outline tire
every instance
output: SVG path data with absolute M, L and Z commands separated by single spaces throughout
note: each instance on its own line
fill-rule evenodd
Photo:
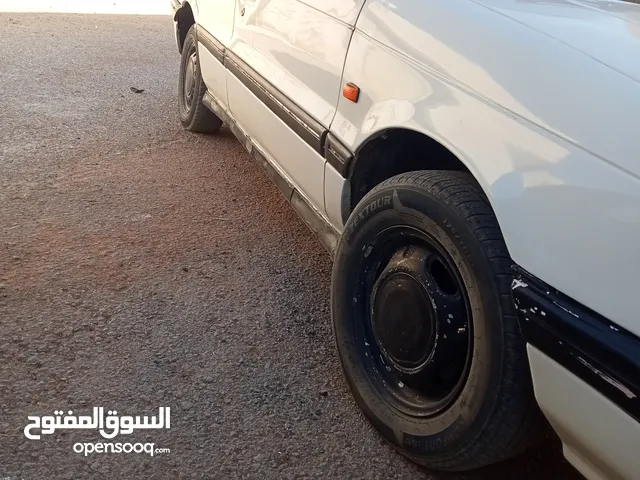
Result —
M 398 175 L 373 188 L 357 206 L 347 222 L 337 250 L 332 276 L 332 313 L 335 338 L 345 377 L 358 405 L 378 432 L 405 456 L 431 469 L 457 471 L 479 468 L 516 455 L 537 439 L 546 423 L 535 402 L 524 341 L 519 330 L 511 293 L 511 261 L 496 219 L 486 198 L 472 177 L 465 172 L 423 171 Z
M 181 56 L 179 78 L 179 114 L 181 123 L 186 130 L 197 133 L 216 133 L 221 127 L 223 122 L 210 110 L 203 104 L 203 98 L 206 91 L 206 87 L 202 79 L 197 49 L 196 28 L 194 24 L 188 31 L 185 39 Z

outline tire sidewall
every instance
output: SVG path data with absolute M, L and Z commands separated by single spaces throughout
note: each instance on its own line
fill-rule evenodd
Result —
M 371 422 L 387 440 L 410 455 L 454 455 L 476 439 L 494 407 L 502 368 L 501 315 L 499 297 L 488 260 L 480 244 L 462 217 L 451 207 L 435 196 L 415 187 L 397 185 L 375 190 L 362 200 L 348 220 L 337 251 L 332 278 L 332 310 L 335 339 L 347 380 L 357 402 Z M 365 366 L 359 355 L 358 340 L 352 319 L 352 306 L 362 251 L 378 232 L 391 225 L 409 225 L 427 232 L 443 245 L 458 269 L 467 291 L 472 314 L 473 336 L 472 359 L 466 383 L 457 399 L 444 412 L 428 419 L 408 416 L 384 401 L 373 383 L 368 380 Z
M 189 30 L 185 38 L 181 55 L 178 86 L 178 93 L 179 97 L 178 106 L 180 120 L 183 125 L 188 126 L 192 123 L 196 112 L 196 102 L 199 101 L 201 95 L 200 88 L 201 81 L 200 63 L 198 54 L 196 34 L 196 28 L 194 24 Z M 187 109 L 184 97 L 184 86 L 186 69 L 189 59 L 194 52 L 195 48 L 197 65 L 196 72 L 196 76 L 194 80 L 196 87 L 194 98 L 193 97 L 191 108 Z

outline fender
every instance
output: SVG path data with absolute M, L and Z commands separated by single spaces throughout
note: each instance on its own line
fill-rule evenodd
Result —
M 357 104 L 340 97 L 331 132 L 350 152 L 357 152 L 369 139 L 395 128 L 417 131 L 443 145 L 463 163 L 480 184 L 495 212 L 512 259 L 522 267 L 575 300 L 639 336 L 640 328 L 634 303 L 639 260 L 635 252 L 639 243 L 640 181 L 632 161 L 640 147 L 637 135 L 629 133 L 626 123 L 621 133 L 607 124 L 607 118 L 619 118 L 614 112 L 632 112 L 629 102 L 640 108 L 640 84 L 569 47 L 474 3 L 453 1 L 420 3 L 402 2 L 403 11 L 387 9 L 381 2 L 367 2 L 358 21 L 345 64 L 342 82 L 353 82 L 361 88 Z M 612 87 L 602 91 L 597 105 L 606 113 L 598 116 L 589 111 L 593 102 L 592 91 L 574 78 L 598 78 Z M 531 73 L 533 60 L 536 69 L 554 77 L 543 83 L 522 72 Z M 602 268 L 617 274 L 608 279 L 608 288 L 602 288 Z M 484 48 L 467 41 L 471 31 Z M 515 66 L 505 59 L 526 58 Z M 598 261 L 584 261 L 593 257 L 593 252 L 598 252 Z M 605 137 L 620 134 L 614 143 Z M 585 117 L 593 123 L 585 127 Z

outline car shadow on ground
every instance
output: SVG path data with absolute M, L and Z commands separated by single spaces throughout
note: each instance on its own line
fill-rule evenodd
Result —
M 435 472 L 424 470 L 427 480 L 510 480 L 516 478 L 523 480 L 537 480 L 545 478 L 553 478 L 567 480 L 584 480 L 583 476 L 563 458 L 561 442 L 553 432 L 549 430 L 539 444 L 531 447 L 522 455 L 497 464 L 470 472 L 459 473 L 455 472 Z

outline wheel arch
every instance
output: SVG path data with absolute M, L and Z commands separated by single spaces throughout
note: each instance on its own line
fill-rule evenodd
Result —
M 187 33 L 190 27 L 195 24 L 195 16 L 194 11 L 189 1 L 183 1 L 179 9 L 174 13 L 174 20 L 176 23 L 176 28 L 179 52 L 182 53 L 182 50 Z
M 393 127 L 382 129 L 373 133 L 357 146 L 347 171 L 348 195 L 344 195 L 343 216 L 344 223 L 361 199 L 378 184 L 396 175 L 417 170 L 438 170 L 463 171 L 472 175 L 490 201 L 491 196 L 488 187 L 481 179 L 475 166 L 456 150 L 454 146 L 425 132 L 403 127 Z

